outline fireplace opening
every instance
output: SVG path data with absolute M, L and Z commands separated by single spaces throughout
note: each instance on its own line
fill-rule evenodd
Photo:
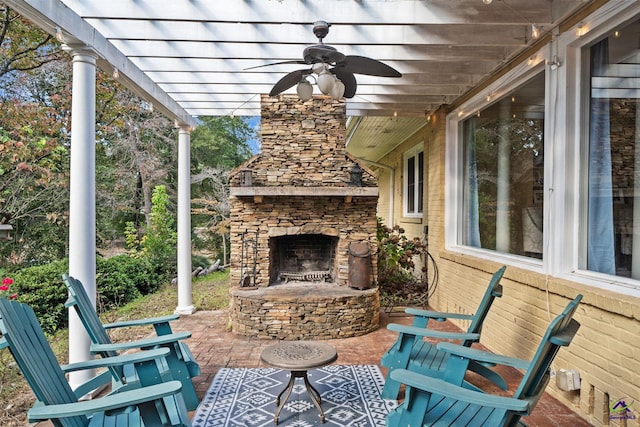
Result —
M 275 284 L 295 282 L 312 282 L 319 283 L 335 281 L 335 258 L 338 238 L 320 234 L 304 234 L 300 235 L 290 235 L 271 237 L 269 241 L 270 251 L 270 283 Z

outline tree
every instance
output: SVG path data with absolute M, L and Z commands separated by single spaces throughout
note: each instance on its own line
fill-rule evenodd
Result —
M 15 77 L 17 71 L 23 72 L 37 69 L 48 63 L 60 60 L 63 56 L 59 45 L 54 38 L 37 27 L 31 24 L 6 5 L 0 2 L 0 79 Z
M 0 2 L 0 101 L 0 220 L 13 224 L 17 240 L 0 246 L 2 261 L 41 263 L 65 257 L 68 239 L 69 161 L 70 149 L 71 60 L 69 56 L 63 52 L 57 40 L 22 18 Z M 123 236 L 126 222 L 133 222 L 139 232 L 152 227 L 152 192 L 154 187 L 165 184 L 168 212 L 175 211 L 175 201 L 177 174 L 177 131 L 170 120 L 151 109 L 148 103 L 132 94 L 109 76 L 98 70 L 96 84 L 96 211 L 98 248 Z M 204 118 L 192 134 L 192 192 L 194 199 L 194 224 L 206 227 L 216 245 L 226 252 L 226 235 L 228 228 L 228 172 L 252 155 L 249 142 L 255 139 L 254 131 L 245 119 L 234 117 Z
M 133 221 L 138 228 L 144 221 L 149 227 L 152 202 L 152 191 L 155 186 L 165 184 L 170 195 L 175 193 L 177 131 L 169 119 L 152 110 L 147 103 L 111 82 L 110 97 L 103 100 L 97 116 L 101 118 L 97 162 L 98 173 L 101 178 L 98 183 L 98 199 L 108 201 L 104 204 L 117 209 L 103 211 L 105 223 L 109 223 L 121 232 L 123 223 Z
M 2 84 L 0 116 L 0 203 L 3 220 L 13 225 L 16 237 L 13 243 L 0 245 L 0 258 L 16 264 L 27 261 L 34 263 L 44 262 L 64 255 L 64 244 L 67 234 L 67 220 L 64 202 L 67 198 L 68 148 L 68 126 L 69 98 L 57 95 L 69 89 L 60 72 L 65 66 L 64 56 L 56 40 L 22 18 L 4 4 L 0 4 L 0 80 Z
M 229 219 L 229 172 L 249 158 L 252 154 L 249 143 L 255 138 L 255 132 L 246 119 L 235 117 L 208 117 L 203 119 L 201 124 L 192 133 L 191 177 L 193 222 L 196 227 L 206 230 L 203 236 L 196 238 L 196 243 L 200 240 L 211 249 L 220 252 L 225 265 L 227 261 L 228 249 L 227 244 L 230 224 Z

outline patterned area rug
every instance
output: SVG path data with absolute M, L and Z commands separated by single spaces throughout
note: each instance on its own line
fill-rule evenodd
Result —
M 317 409 L 308 395 L 302 379 L 297 378 L 291 395 L 280 413 L 278 426 L 302 427 L 321 426 L 384 427 L 387 413 L 397 405 L 396 401 L 383 400 L 380 396 L 384 379 L 378 367 L 374 365 L 331 365 L 326 367 L 309 371 L 308 376 L 311 383 L 320 393 L 326 421 L 323 425 Z M 257 427 L 274 425 L 275 403 L 276 396 L 285 388 L 289 380 L 290 372 L 271 368 L 222 368 L 216 375 L 210 387 L 192 419 L 194 427 L 230 426 Z

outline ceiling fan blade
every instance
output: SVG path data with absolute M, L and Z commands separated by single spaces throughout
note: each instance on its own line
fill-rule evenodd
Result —
M 243 69 L 243 71 L 245 70 L 249 70 L 259 68 L 276 65 L 285 64 L 301 64 L 303 65 L 307 63 L 301 60 L 287 60 L 289 61 L 284 61 L 266 64 L 251 67 Z
M 357 83 L 355 77 L 352 73 L 345 70 L 341 67 L 336 67 L 329 70 L 345 85 L 345 91 L 343 96 L 346 98 L 351 98 L 355 95 L 357 87 Z
M 299 83 L 304 76 L 310 74 L 312 70 L 306 69 L 301 69 L 289 73 L 279 80 L 274 86 L 270 92 L 268 96 L 275 96 Z
M 347 55 L 344 60 L 336 64 L 336 66 L 343 67 L 347 71 L 355 74 L 359 74 L 384 77 L 400 77 L 403 75 L 393 68 L 379 61 L 367 57 L 352 55 Z

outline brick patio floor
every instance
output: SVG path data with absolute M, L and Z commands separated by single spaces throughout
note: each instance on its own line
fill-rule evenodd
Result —
M 223 367 L 261 367 L 260 354 L 265 347 L 273 343 L 273 340 L 254 339 L 233 334 L 227 328 L 228 315 L 226 309 L 217 311 L 200 311 L 188 316 L 182 316 L 179 321 L 172 323 L 174 331 L 188 330 L 193 334 L 188 343 L 201 368 L 201 375 L 194 379 L 199 398 L 203 397 L 218 370 Z M 336 339 L 326 341 L 337 349 L 338 359 L 336 363 L 348 365 L 365 364 L 374 364 L 379 366 L 381 356 L 395 341 L 396 334 L 385 328 L 388 323 L 410 324 L 412 318 L 402 315 L 389 316 L 381 312 L 379 329 L 372 333 L 359 337 Z M 590 424 L 554 398 L 545 393 L 530 416 L 522 420 L 530 427 L 586 427 Z M 499 370 L 509 385 L 510 390 L 515 389 L 521 378 L 521 374 L 514 369 L 505 368 Z M 449 322 L 434 322 L 434 326 L 441 330 L 458 331 L 458 328 Z M 37 427 L 51 427 L 51 422 L 37 423 Z M 387 369 L 381 368 L 385 375 Z
M 264 366 L 260 361 L 261 350 L 274 342 L 272 340 L 254 339 L 233 334 L 227 328 L 227 310 L 197 312 L 190 316 L 183 316 L 175 325 L 174 330 L 190 330 L 193 336 L 187 341 L 203 373 L 194 379 L 199 397 L 204 395 L 217 371 L 223 367 L 244 367 L 248 368 Z M 391 316 L 381 312 L 381 326 L 375 332 L 359 337 L 329 340 L 325 341 L 337 348 L 338 354 L 337 363 L 346 365 L 371 364 L 379 365 L 381 355 L 395 342 L 396 334 L 385 327 L 389 323 L 410 324 L 411 317 L 395 314 Z M 551 396 L 546 393 L 536 406 L 531 416 L 522 419 L 530 427 L 590 426 L 590 424 Z M 521 374 L 514 369 L 506 368 L 500 370 L 512 390 L 520 382 Z M 438 329 L 449 330 L 460 330 L 449 322 L 434 322 Z M 382 368 L 382 372 L 386 375 L 386 369 Z

